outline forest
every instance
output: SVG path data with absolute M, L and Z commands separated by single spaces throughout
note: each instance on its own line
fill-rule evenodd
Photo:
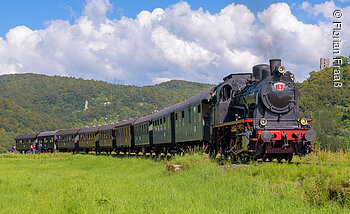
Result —
M 334 70 L 332 66 L 319 71 L 312 71 L 309 78 L 298 84 L 300 94 L 299 101 L 302 116 L 313 118 L 312 126 L 317 134 L 317 141 L 315 142 L 319 149 L 325 149 L 333 151 L 341 150 L 348 151 L 350 150 L 350 89 L 349 85 L 350 79 L 350 71 L 349 58 L 342 57 L 342 63 L 340 68 L 342 87 L 337 88 L 333 86 Z
M 91 80 L 85 80 L 80 78 L 42 75 L 41 74 L 12 74 L 0 76 L 0 153 L 8 150 L 14 143 L 13 137 L 20 134 L 98 125 L 125 120 L 147 114 L 188 98 L 214 86 L 214 85 L 177 80 L 173 80 L 155 85 L 139 87 L 128 85 L 117 85 L 101 81 Z M 350 77 L 350 67 L 348 58 L 342 56 L 341 74 L 343 86 L 339 88 L 333 87 L 333 68 L 329 67 L 319 71 L 312 71 L 309 78 L 302 82 L 297 84 L 299 88 L 299 103 L 302 116 L 314 118 L 312 125 L 317 134 L 316 146 L 318 149 L 335 151 L 340 150 L 350 150 L 350 89 L 349 85 Z

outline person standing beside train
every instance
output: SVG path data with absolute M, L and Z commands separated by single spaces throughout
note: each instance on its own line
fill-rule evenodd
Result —
M 35 153 L 35 146 L 34 142 L 31 146 L 33 156 Z
M 42 153 L 41 152 L 42 145 L 41 142 L 39 142 L 38 147 L 38 154 Z
M 56 155 L 57 150 L 57 146 L 55 141 L 53 145 L 53 147 L 54 145 L 53 150 Z

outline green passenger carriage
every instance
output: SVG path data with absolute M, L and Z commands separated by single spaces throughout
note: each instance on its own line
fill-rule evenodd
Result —
M 152 138 L 150 138 L 151 133 L 152 135 L 153 129 L 153 125 L 151 119 L 151 115 L 149 115 L 136 119 L 133 125 L 134 129 L 134 143 L 136 152 L 144 152 L 142 153 L 149 152 L 144 148 L 149 148 L 152 143 Z
M 23 152 L 29 152 L 31 150 L 31 146 L 34 142 L 35 143 L 36 138 L 39 133 L 30 133 L 32 134 L 28 134 L 20 135 L 16 136 L 14 139 L 16 143 L 16 150 L 17 150 L 22 153 Z
M 99 137 L 97 132 L 100 127 L 101 126 L 97 126 L 93 127 L 89 127 L 83 128 L 78 131 L 79 137 L 79 150 L 85 151 L 85 153 L 89 153 L 89 151 L 93 151 L 96 149 L 96 145 L 98 145 Z
M 57 131 L 46 131 L 48 132 L 43 132 L 39 133 L 37 137 L 38 141 L 38 143 L 41 143 L 42 147 L 42 151 L 48 151 L 53 152 L 54 148 L 54 146 L 56 143 L 56 138 L 55 133 L 56 135 Z M 37 143 L 36 148 L 38 148 L 38 144 Z
M 182 102 L 178 103 L 173 106 L 174 110 L 175 139 L 175 142 L 181 147 L 188 145 L 189 143 L 193 144 L 197 144 L 203 142 L 210 142 L 210 108 L 209 108 L 212 89 L 210 89 L 205 91 Z
M 130 152 L 132 148 L 134 145 L 133 131 L 133 127 L 132 124 L 134 123 L 135 119 L 131 119 L 131 120 L 121 122 L 116 125 L 116 145 L 117 147 L 116 152 Z
M 61 130 L 56 133 L 57 141 L 57 148 L 59 151 L 68 152 L 76 152 L 78 149 L 78 145 L 79 137 L 78 133 L 79 129 L 77 128 L 78 129 Z
M 99 140 L 98 148 L 97 150 L 101 152 L 102 151 L 104 151 L 108 153 L 111 153 L 116 146 L 116 129 L 117 123 L 112 123 L 114 124 L 109 124 L 101 126 L 98 130 Z

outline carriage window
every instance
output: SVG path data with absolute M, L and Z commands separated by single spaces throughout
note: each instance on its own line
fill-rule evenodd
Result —
M 181 112 L 182 118 L 184 118 L 184 111 Z
M 189 123 L 191 123 L 191 107 L 188 108 L 188 113 Z
M 178 120 L 178 116 L 176 112 L 175 115 L 175 120 Z
M 201 109 L 199 104 L 197 107 L 198 109 L 198 113 L 201 113 Z

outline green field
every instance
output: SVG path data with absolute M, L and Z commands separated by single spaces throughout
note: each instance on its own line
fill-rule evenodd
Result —
M 303 159 L 296 158 L 292 161 L 303 162 L 302 164 L 252 163 L 248 165 L 221 165 L 202 154 L 195 154 L 177 157 L 169 161 L 155 161 L 151 159 L 105 156 L 60 154 L 28 155 L 0 155 L 0 213 L 284 213 L 350 213 L 350 153 L 330 153 L 323 152 L 310 155 Z M 166 166 L 170 163 L 180 164 L 185 168 L 180 172 L 169 171 Z

